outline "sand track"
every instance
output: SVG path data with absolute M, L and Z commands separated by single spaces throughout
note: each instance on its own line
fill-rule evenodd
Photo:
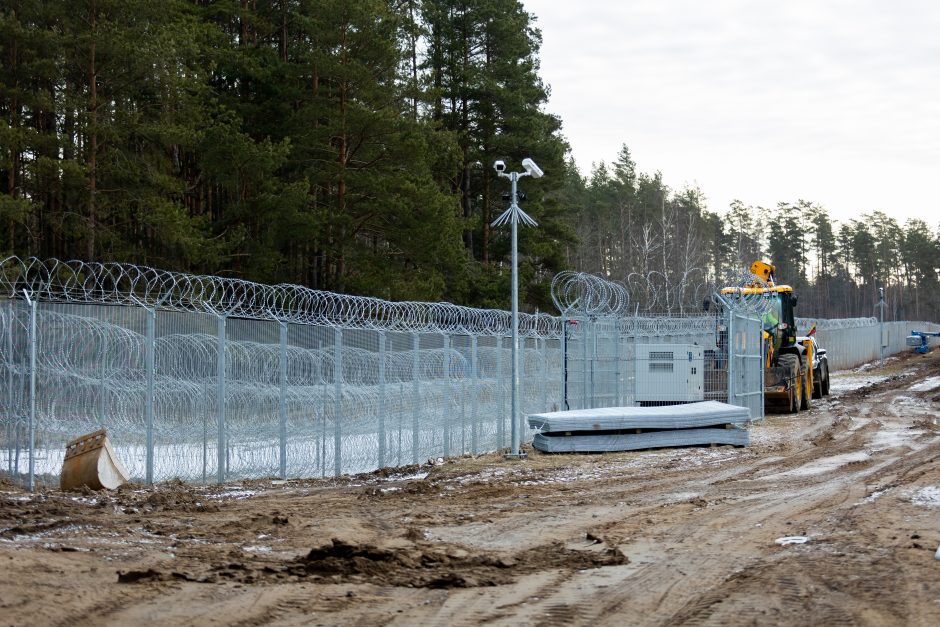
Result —
M 201 488 L 172 482 L 148 489 L 130 485 L 114 493 L 65 494 L 51 489 L 31 496 L 8 484 L 0 485 L 0 616 L 13 625 L 189 624 L 512 625 L 940 624 L 940 562 L 933 559 L 940 539 L 940 351 L 926 357 L 908 355 L 884 369 L 835 374 L 833 396 L 796 415 L 772 415 L 753 428 L 751 448 L 693 448 L 604 455 L 533 455 L 525 462 L 507 462 L 494 455 L 335 480 L 265 480 Z M 784 544 L 778 538 L 806 537 L 804 544 Z

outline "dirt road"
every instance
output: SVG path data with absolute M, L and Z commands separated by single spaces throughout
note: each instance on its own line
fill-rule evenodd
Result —
M 885 368 L 836 374 L 831 397 L 796 415 L 773 415 L 752 428 L 750 448 L 693 448 L 595 456 L 533 455 L 525 462 L 507 462 L 494 455 L 338 480 L 287 481 L 267 480 L 207 488 L 168 483 L 151 489 L 128 485 L 117 493 L 65 494 L 51 490 L 31 497 L 8 484 L 0 487 L 0 619 L 13 625 L 190 624 L 454 625 L 860 624 L 940 625 L 940 561 L 934 559 L 940 538 L 940 350 L 926 357 L 904 356 Z

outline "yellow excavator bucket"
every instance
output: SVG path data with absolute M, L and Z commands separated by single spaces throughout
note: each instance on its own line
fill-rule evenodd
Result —
M 753 262 L 750 268 L 751 273 L 761 278 L 765 281 L 772 282 L 772 277 L 775 273 L 776 270 L 774 265 L 758 260 Z
M 67 445 L 60 480 L 60 489 L 71 490 L 86 486 L 94 490 L 105 489 L 115 489 L 128 481 L 127 474 L 119 462 L 107 436 L 106 430 L 102 429 L 70 441 Z

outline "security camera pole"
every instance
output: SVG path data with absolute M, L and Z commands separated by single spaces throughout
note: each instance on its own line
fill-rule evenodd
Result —
M 511 450 L 506 459 L 524 459 L 527 455 L 520 450 L 521 430 L 520 426 L 519 389 L 520 380 L 519 369 L 518 307 L 518 222 L 534 227 L 538 226 L 534 220 L 519 208 L 517 201 L 517 183 L 519 178 L 526 176 L 540 178 L 544 173 L 531 159 L 527 158 L 521 162 L 526 171 L 506 173 L 506 164 L 500 160 L 493 163 L 499 177 L 509 178 L 511 182 L 511 203 L 509 208 L 491 223 L 493 227 L 498 227 L 510 222 L 512 237 L 511 249 L 512 291 L 511 327 L 512 340 L 511 427 Z

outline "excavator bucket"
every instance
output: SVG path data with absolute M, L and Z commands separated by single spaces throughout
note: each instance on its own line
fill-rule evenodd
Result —
M 128 481 L 127 474 L 119 462 L 107 436 L 106 430 L 102 429 L 82 436 L 68 443 L 61 473 L 60 486 L 61 490 L 72 490 L 86 486 L 94 490 L 105 489 L 115 489 Z

